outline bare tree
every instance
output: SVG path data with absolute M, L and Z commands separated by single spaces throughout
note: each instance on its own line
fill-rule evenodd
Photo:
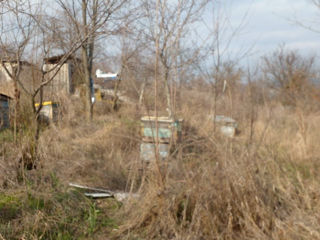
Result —
M 70 25 L 70 32 L 75 33 L 76 38 L 83 39 L 83 43 L 81 47 L 81 57 L 83 64 L 85 84 L 86 84 L 86 106 L 88 119 L 91 119 L 93 115 L 92 88 L 92 71 L 94 55 L 95 43 L 99 38 L 107 36 L 116 32 L 119 28 L 119 22 L 124 19 L 121 15 L 124 5 L 130 1 L 128 0 L 109 0 L 105 1 L 99 0 L 84 0 L 78 1 L 74 0 L 66 2 L 61 0 L 56 0 L 56 1 L 62 9 L 64 16 L 66 16 Z
M 140 20 L 140 26 L 141 32 L 138 33 L 148 42 L 151 42 L 150 49 L 151 53 L 155 51 L 160 64 L 161 78 L 161 82 L 164 86 L 167 106 L 169 116 L 173 115 L 172 111 L 173 107 L 172 97 L 173 93 L 172 82 L 177 81 L 178 75 L 178 69 L 188 63 L 190 64 L 195 58 L 195 54 L 184 55 L 183 49 L 186 49 L 191 42 L 187 34 L 190 33 L 190 27 L 198 21 L 199 21 L 201 14 L 208 1 L 206 0 L 197 1 L 193 0 L 182 0 L 172 1 L 160 0 L 157 5 L 153 2 L 143 0 L 142 5 L 143 9 L 146 13 L 145 17 Z M 155 23 L 155 16 L 159 16 L 157 17 Z M 181 57 L 183 56 L 187 57 L 184 59 Z
M 22 57 L 29 42 L 31 38 L 32 33 L 35 28 L 35 25 L 32 19 L 28 18 L 19 14 L 19 12 L 24 11 L 24 9 L 29 8 L 30 6 L 28 1 L 3 1 L 1 4 L 1 22 L 2 20 L 1 28 L 0 47 L 1 51 L 1 55 L 0 60 L 3 74 L 7 76 L 11 81 L 13 83 L 13 87 L 11 88 L 10 83 L 6 90 L 8 95 L 13 95 L 14 99 L 14 140 L 16 143 L 17 137 L 17 117 L 19 109 L 19 105 L 20 93 L 18 86 L 22 69 L 24 63 Z M 13 89 L 13 94 L 10 89 L 10 88 Z M 9 79 L 3 79 L 6 81 Z
M 45 68 L 45 58 L 49 57 L 56 52 L 56 46 L 51 38 L 55 29 L 51 24 L 52 17 L 44 14 L 40 3 L 35 3 L 29 0 L 23 1 L 5 1 L 0 3 L 3 11 L 3 25 L 2 32 L 0 39 L 2 55 L 1 62 L 2 67 L 9 78 L 14 83 L 14 87 L 16 94 L 16 105 L 18 101 L 20 91 L 28 97 L 33 110 L 33 119 L 35 126 L 34 139 L 30 140 L 28 148 L 33 154 L 32 159 L 28 159 L 30 165 L 34 165 L 37 158 L 37 147 L 40 134 L 40 125 L 39 121 L 40 112 L 43 106 L 45 87 L 53 81 L 65 62 L 77 51 L 84 46 L 95 33 L 95 29 L 89 30 L 83 35 L 73 39 L 73 42 L 63 50 L 63 54 L 57 64 L 50 68 Z M 10 19 L 12 31 L 6 31 L 5 24 Z M 35 106 L 36 101 L 39 101 L 39 106 Z M 21 75 L 23 69 L 25 72 Z M 28 76 L 24 73 L 30 73 Z
M 318 25 L 319 20 L 319 16 L 318 11 L 320 11 L 320 1 L 318 0 L 310 0 L 306 2 L 309 2 L 314 6 L 317 11 L 308 15 L 308 19 L 303 19 L 296 13 L 299 13 L 299 8 L 294 14 L 293 12 L 293 17 L 288 19 L 291 23 L 295 24 L 303 28 L 311 31 L 317 34 L 319 34 L 320 32 L 319 23 Z
M 282 100 L 284 104 L 296 105 L 297 101 L 305 97 L 309 94 L 312 84 L 312 80 L 315 73 L 313 72 L 314 58 L 312 57 L 307 59 L 302 57 L 297 53 L 293 51 L 286 51 L 283 47 L 276 51 L 270 56 L 263 58 L 264 62 L 263 70 L 264 74 L 269 86 L 275 93 L 278 98 Z
M 224 108 L 227 106 L 231 108 L 230 115 L 233 114 L 234 91 L 239 83 L 239 78 L 241 78 L 241 70 L 238 68 L 237 63 L 250 54 L 254 46 L 242 46 L 236 41 L 238 37 L 243 32 L 248 20 L 249 9 L 244 11 L 239 22 L 235 23 L 231 21 L 231 13 L 228 12 L 228 7 L 224 5 L 224 3 L 217 1 L 212 1 L 210 5 L 210 16 L 212 17 L 209 21 L 205 18 L 202 22 L 209 34 L 207 38 L 206 50 L 207 52 L 203 58 L 205 61 L 200 62 L 201 66 L 198 65 L 197 67 L 203 76 L 211 86 L 211 93 L 213 98 L 211 110 L 214 119 L 219 110 L 218 108 L 219 102 L 224 102 Z M 222 101 L 226 96 L 229 100 L 229 103 Z M 235 42 L 237 45 L 237 50 L 232 49 Z M 214 132 L 216 127 L 214 122 Z

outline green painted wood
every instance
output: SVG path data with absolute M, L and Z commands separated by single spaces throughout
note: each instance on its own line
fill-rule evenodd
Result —
M 171 129 L 165 128 L 159 128 L 158 131 L 158 137 L 161 138 L 170 138 L 172 134 Z M 154 128 L 143 128 L 143 135 L 146 137 L 155 137 L 157 136 L 156 131 Z
M 153 143 L 142 143 L 140 146 L 140 158 L 145 161 L 153 161 L 156 159 L 155 152 L 155 144 Z M 164 160 L 165 159 L 168 157 L 169 153 L 169 144 L 159 144 L 158 148 L 159 154 L 160 159 Z

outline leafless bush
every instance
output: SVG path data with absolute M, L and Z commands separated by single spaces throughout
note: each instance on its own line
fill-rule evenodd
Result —
M 287 51 L 283 48 L 281 48 L 274 52 L 272 56 L 264 58 L 264 65 L 263 67 L 267 83 L 274 93 L 273 94 L 285 104 L 295 106 L 300 104 L 300 105 L 308 99 L 312 98 L 313 94 L 310 93 L 315 85 L 315 78 L 314 63 L 315 59 L 312 57 L 308 59 L 301 56 L 297 53 L 293 51 Z M 302 104 L 306 106 L 308 104 Z

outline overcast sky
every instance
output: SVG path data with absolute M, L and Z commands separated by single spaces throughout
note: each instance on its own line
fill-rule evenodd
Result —
M 246 15 L 245 22 L 241 29 L 241 31 L 233 40 L 230 50 L 233 54 L 237 54 L 237 50 L 242 49 L 248 49 L 253 46 L 252 54 L 250 58 L 255 58 L 270 53 L 283 44 L 289 49 L 297 50 L 304 55 L 315 54 L 319 55 L 320 51 L 320 10 L 313 5 L 312 0 L 224 0 L 220 0 L 220 7 L 224 15 L 230 19 L 230 25 L 234 30 Z M 307 25 L 318 26 L 319 33 L 315 33 L 300 26 L 293 21 L 298 21 Z M 212 4 L 204 18 L 212 24 L 212 16 L 209 12 L 213 9 Z

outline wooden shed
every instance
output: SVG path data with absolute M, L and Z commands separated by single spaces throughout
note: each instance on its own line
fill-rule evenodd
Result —
M 8 96 L 0 93 L 0 130 L 7 128 L 10 126 L 10 122 L 9 111 L 10 111 L 9 107 L 9 103 L 11 98 Z
M 53 81 L 46 86 L 46 92 L 49 96 L 50 100 L 54 98 L 50 95 L 55 95 L 59 93 L 63 93 L 68 95 L 74 93 L 75 86 L 75 82 L 77 77 L 76 75 L 77 69 L 80 69 L 82 67 L 80 59 L 70 56 L 65 63 L 63 63 L 61 67 L 57 73 L 54 68 L 60 63 L 64 55 L 61 55 L 43 59 L 45 63 L 44 68 L 45 70 L 49 71 L 52 69 L 54 69 L 53 71 L 49 73 L 49 78 L 55 74 Z
M 3 66 L 1 63 L 0 65 L 0 93 L 9 96 L 13 98 L 15 95 L 15 89 L 13 80 L 11 78 L 7 72 L 4 67 L 5 66 L 10 73 L 12 73 L 15 68 L 17 67 L 18 63 L 16 60 L 7 60 L 3 61 Z M 32 91 L 38 83 L 35 80 L 35 75 L 37 71 L 36 67 L 29 63 L 25 61 L 21 61 L 19 62 L 21 70 L 20 75 L 20 79 L 23 83 L 24 87 L 29 91 Z M 18 83 L 18 89 L 20 88 Z

